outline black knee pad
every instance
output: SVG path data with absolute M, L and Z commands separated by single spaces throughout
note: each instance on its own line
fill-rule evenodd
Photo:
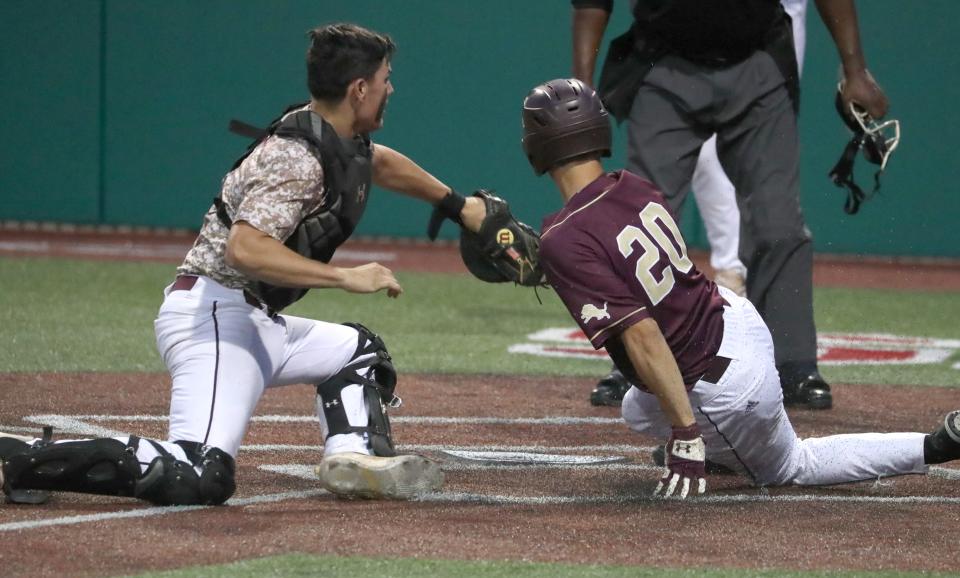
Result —
M 4 460 L 4 489 L 8 492 L 15 489 L 65 491 L 107 495 L 133 496 L 136 482 L 140 475 L 140 467 L 135 454 L 135 447 L 113 439 L 103 438 L 90 440 L 54 443 L 38 442 Z
M 352 359 L 342 371 L 317 387 L 321 407 L 329 428 L 327 436 L 349 433 L 367 433 L 374 455 L 388 457 L 396 456 L 387 410 L 398 406 L 403 402 L 395 394 L 397 375 L 390 356 L 382 339 L 363 325 L 356 323 L 345 323 L 358 331 L 358 345 Z M 361 384 L 368 415 L 368 426 L 356 427 L 349 424 L 341 399 L 341 390 L 352 384 Z M 366 368 L 369 378 L 359 375 Z
M 203 455 L 201 465 L 201 472 L 199 482 L 199 495 L 205 504 L 219 505 L 224 503 L 232 496 L 236 489 L 235 474 L 235 461 L 230 455 L 217 448 L 208 448 Z
M 161 454 L 151 462 L 143 476 L 136 484 L 136 497 L 146 500 L 158 505 L 221 505 L 235 492 L 235 462 L 230 455 L 218 449 L 205 446 L 196 442 L 177 441 L 184 449 L 190 462 L 179 461 L 157 444 L 153 444 Z M 200 467 L 200 474 L 197 473 L 195 466 Z

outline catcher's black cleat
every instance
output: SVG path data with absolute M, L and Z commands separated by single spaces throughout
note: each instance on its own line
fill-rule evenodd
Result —
M 590 395 L 590 404 L 596 406 L 607 406 L 620 407 L 626 392 L 630 389 L 631 385 L 619 370 L 615 368 L 599 381 Z
M 926 464 L 937 464 L 960 459 L 960 410 L 955 410 L 948 414 L 938 429 L 931 434 L 926 436 L 924 442 L 924 460 Z
M 716 475 L 736 475 L 736 472 L 730 468 L 721 464 L 706 460 L 705 463 L 705 470 L 707 474 Z M 659 446 L 652 451 L 652 459 L 654 464 L 660 467 L 664 467 L 665 463 L 665 446 Z
M 819 374 L 813 373 L 800 381 L 789 385 L 783 384 L 784 406 L 790 408 L 801 408 L 819 410 L 832 409 L 832 395 L 830 387 Z

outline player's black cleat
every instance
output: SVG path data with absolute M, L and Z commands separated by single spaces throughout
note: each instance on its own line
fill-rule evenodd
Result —
M 709 459 L 705 461 L 705 473 L 713 475 L 736 475 L 735 471 L 728 467 L 711 461 Z M 662 445 L 655 448 L 651 454 L 654 464 L 660 467 L 664 467 L 665 463 L 665 446 Z
M 938 429 L 931 434 L 925 437 L 924 446 L 924 461 L 928 464 L 937 464 L 960 459 L 960 410 L 955 410 L 947 415 Z
M 630 389 L 631 385 L 619 370 L 615 368 L 611 370 L 612 371 L 600 380 L 590 395 L 590 404 L 596 406 L 607 406 L 620 407 L 626 392 Z
M 832 395 L 830 387 L 819 374 L 814 373 L 798 382 L 783 385 L 784 406 L 790 408 L 799 408 L 823 410 L 832 408 Z

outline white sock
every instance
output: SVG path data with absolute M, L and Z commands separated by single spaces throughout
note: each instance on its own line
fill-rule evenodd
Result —
M 330 455 L 346 452 L 360 453 L 369 455 L 371 453 L 366 433 L 351 433 L 339 434 L 327 437 L 329 429 L 322 406 L 323 399 L 317 395 L 317 413 L 319 420 L 322 434 L 325 439 L 324 446 L 324 455 Z M 343 389 L 340 393 L 340 399 L 342 403 L 350 425 L 356 427 L 364 427 L 368 425 L 368 415 L 362 385 L 352 384 Z

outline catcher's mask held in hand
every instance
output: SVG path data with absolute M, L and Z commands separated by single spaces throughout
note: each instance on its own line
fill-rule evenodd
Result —
M 879 122 L 872 119 L 869 114 L 854 103 L 850 103 L 849 110 L 844 110 L 841 94 L 842 82 L 838 87 L 835 102 L 836 109 L 847 126 L 853 132 L 853 136 L 845 148 L 841 157 L 828 175 L 837 187 L 847 187 L 848 195 L 844 208 L 845 212 L 852 215 L 858 212 L 861 202 L 869 198 L 854 181 L 853 170 L 857 152 L 862 149 L 864 157 L 867 161 L 880 167 L 874 175 L 874 185 L 870 197 L 880 189 L 880 175 L 884 170 L 890 156 L 897 147 L 900 139 L 900 125 L 898 120 L 890 120 Z

